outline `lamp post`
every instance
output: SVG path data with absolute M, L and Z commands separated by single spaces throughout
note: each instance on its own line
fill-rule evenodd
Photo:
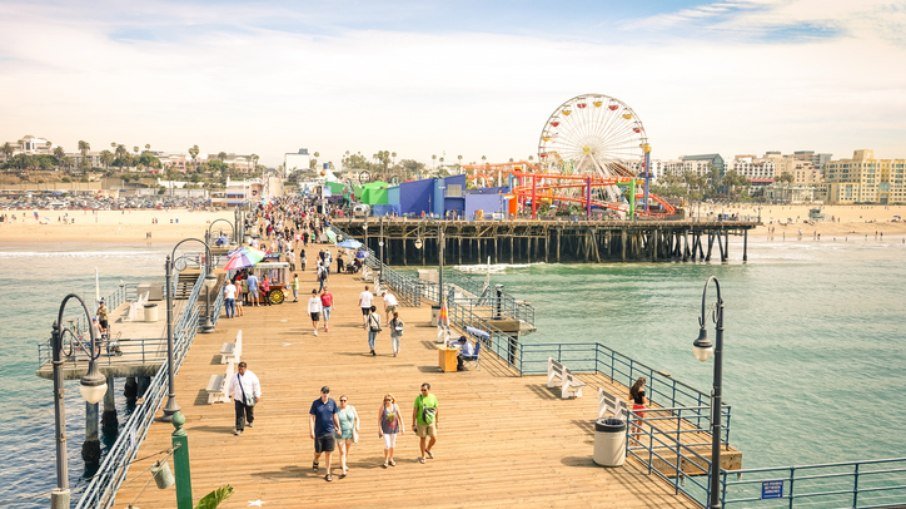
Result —
M 215 224 L 219 222 L 224 222 L 230 225 L 232 233 L 235 234 L 235 226 L 228 220 L 223 218 L 219 218 L 212 221 L 205 233 L 205 239 L 208 249 L 205 260 L 205 265 L 206 277 L 211 274 L 212 262 L 212 257 L 209 248 L 212 236 L 212 229 Z M 205 321 L 201 328 L 201 333 L 208 333 L 213 332 L 214 328 L 210 294 L 211 288 L 206 285 L 205 302 Z
M 173 300 L 172 293 L 173 288 L 171 283 L 173 266 L 177 263 L 183 261 L 183 256 L 176 260 L 175 253 L 181 244 L 192 241 L 204 244 L 206 259 L 204 285 L 207 291 L 216 286 L 217 278 L 212 275 L 209 269 L 210 259 L 210 250 L 207 243 L 197 238 L 187 238 L 176 244 L 171 253 L 165 260 L 166 310 L 167 320 L 167 354 L 168 376 L 168 398 L 161 421 L 171 422 L 174 414 L 178 412 L 180 408 L 175 399 L 175 377 L 174 354 L 174 345 L 172 315 Z
M 82 341 L 74 335 L 70 328 L 62 329 L 61 325 L 65 308 L 69 300 L 76 299 L 81 306 L 90 325 L 91 315 L 83 299 L 76 294 L 67 294 L 61 303 L 57 318 L 52 327 L 52 346 L 54 393 L 57 487 L 51 492 L 51 508 L 56 509 L 68 509 L 70 505 L 65 427 L 65 405 L 62 367 L 63 361 L 64 336 L 67 332 L 75 341 L 71 339 L 68 344 L 70 355 L 73 348 L 85 349 Z M 89 325 L 89 350 L 88 354 L 89 364 L 87 374 L 81 377 L 79 390 L 82 397 L 88 404 L 96 404 L 103 398 L 107 389 L 106 378 L 98 372 L 96 361 L 100 353 L 96 348 L 96 335 L 93 326 Z
M 713 353 L 714 357 L 713 384 L 711 396 L 711 423 L 712 445 L 709 486 L 709 509 L 719 509 L 721 506 L 720 479 L 721 411 L 722 361 L 723 333 L 723 319 L 724 303 L 721 297 L 719 280 L 711 275 L 704 285 L 702 297 L 701 315 L 699 319 L 700 329 L 699 335 L 693 344 L 693 353 L 696 359 L 702 362 L 708 361 Z M 705 312 L 708 286 L 713 281 L 717 296 L 717 304 L 711 320 L 716 324 L 716 341 L 713 345 L 708 338 L 705 326 L 706 317 Z

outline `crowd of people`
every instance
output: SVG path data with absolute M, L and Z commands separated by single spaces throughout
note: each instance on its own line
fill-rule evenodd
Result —
M 246 230 L 259 232 L 250 244 L 290 263 L 293 277 L 286 286 L 292 290 L 292 303 L 300 302 L 300 274 L 313 273 L 317 286 L 311 289 L 307 307 L 313 336 L 329 333 L 331 314 L 335 304 L 328 283 L 331 278 L 334 256 L 331 250 L 319 246 L 314 267 L 308 272 L 308 250 L 329 240 L 325 230 L 329 225 L 329 219 L 301 200 L 287 200 L 259 206 L 247 220 Z M 353 446 L 359 443 L 362 419 L 347 395 L 340 395 L 338 404 L 330 395 L 330 387 L 324 386 L 318 399 L 312 402 L 309 412 L 309 434 L 314 443 L 313 471 L 318 472 L 323 462 L 326 472 L 325 481 L 333 481 L 333 452 L 339 448 L 339 478 L 345 478 L 349 472 L 349 456 Z M 396 466 L 395 453 L 397 438 L 409 429 L 419 437 L 419 463 L 433 459 L 438 427 L 438 399 L 430 390 L 430 383 L 424 383 L 413 403 L 411 425 L 407 429 L 404 416 L 393 394 L 385 394 L 377 410 L 376 433 L 383 442 L 383 469 Z M 370 356 L 375 357 L 379 335 L 389 328 L 391 355 L 399 356 L 405 326 L 396 296 L 386 290 L 376 292 L 367 284 L 357 298 Z M 243 316 L 243 306 L 268 305 L 269 282 L 266 274 L 259 278 L 253 268 L 236 271 L 224 288 L 224 308 L 228 319 Z M 235 405 L 235 424 L 233 432 L 237 436 L 253 426 L 255 415 L 254 407 L 261 399 L 261 382 L 244 362 L 240 362 L 237 373 L 230 382 L 228 392 Z M 334 275 L 359 272 L 364 266 L 365 256 L 337 251 Z M 375 302 L 383 302 L 383 313 L 379 313 Z

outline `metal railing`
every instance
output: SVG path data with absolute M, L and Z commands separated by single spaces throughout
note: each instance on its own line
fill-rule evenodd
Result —
M 106 453 L 97 472 L 93 475 L 88 485 L 79 497 L 76 509 L 108 508 L 113 505 L 117 491 L 124 481 L 130 464 L 134 459 L 142 442 L 146 436 L 156 413 L 167 390 L 167 366 L 165 361 L 153 377 L 144 395 L 144 403 L 138 406 L 120 430 L 117 439 Z M 181 315 L 174 326 L 174 353 L 175 371 L 179 369 L 185 356 L 194 339 L 200 314 L 197 303 L 203 287 L 205 273 L 202 271 L 194 286 Z
M 123 340 L 114 339 L 109 344 L 104 340 L 98 339 L 101 343 L 99 347 L 102 354 L 95 361 L 100 368 L 157 361 L 164 359 L 166 355 L 166 338 L 142 338 Z M 81 365 L 87 369 L 88 357 L 86 350 L 74 349 L 72 355 L 64 359 L 63 368 Z M 38 365 L 42 366 L 52 361 L 53 349 L 49 344 L 39 343 L 38 348 Z M 118 346 L 121 353 L 117 353 L 112 350 L 114 343 Z
M 837 507 L 858 508 L 901 507 L 906 503 L 906 458 L 882 459 L 810 465 L 760 468 L 721 471 L 722 500 L 724 506 L 777 508 L 812 507 Z

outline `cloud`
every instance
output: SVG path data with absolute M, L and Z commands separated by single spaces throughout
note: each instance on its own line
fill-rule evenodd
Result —
M 105 5 L 84 7 L 0 4 L 0 141 L 17 139 L 26 132 L 48 137 L 72 151 L 80 138 L 102 148 L 112 141 L 181 152 L 196 142 L 204 152 L 257 152 L 266 164 L 280 163 L 283 154 L 303 147 L 320 151 L 324 160 L 338 161 L 346 149 L 370 154 L 382 149 L 397 151 L 401 157 L 430 160 L 431 154 L 463 155 L 465 160 L 522 158 L 536 151 L 538 135 L 549 113 L 563 100 L 588 91 L 613 95 L 629 103 L 644 120 L 657 158 L 718 150 L 726 155 L 764 150 L 810 148 L 842 154 L 863 146 L 876 148 L 878 154 L 903 155 L 906 70 L 896 64 L 906 57 L 903 48 L 880 36 L 798 37 L 792 45 L 788 33 L 738 41 L 692 31 L 695 37 L 612 37 L 604 41 L 546 32 L 520 34 L 447 28 L 439 31 L 343 25 L 337 13 L 310 6 L 297 9 L 240 3 L 217 6 L 148 2 L 124 13 Z M 803 2 L 739 9 L 754 2 L 721 2 L 725 13 L 708 17 L 728 28 L 768 31 L 762 27 L 803 26 L 811 19 Z M 853 9 L 828 6 L 822 11 L 827 19 L 847 13 L 846 34 L 862 34 L 877 26 L 872 9 L 856 16 Z M 366 15 L 351 13 L 357 25 Z

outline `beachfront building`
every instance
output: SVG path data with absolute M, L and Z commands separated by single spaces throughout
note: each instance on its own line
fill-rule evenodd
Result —
M 171 154 L 160 152 L 154 152 L 155 156 L 160 160 L 162 168 L 166 171 L 172 171 L 182 173 L 186 173 L 187 169 L 187 158 L 185 154 Z
M 53 153 L 54 146 L 52 142 L 46 139 L 30 135 L 26 135 L 21 139 L 17 141 L 16 146 L 14 146 L 15 154 L 23 153 L 30 155 L 52 155 Z
M 265 185 L 262 179 L 250 179 L 238 181 L 233 180 L 228 177 L 223 191 L 213 191 L 211 194 L 211 204 L 215 207 L 227 208 L 245 205 L 251 202 L 258 202 L 264 194 Z
M 284 173 L 283 177 L 287 178 L 297 171 L 309 171 L 311 158 L 307 148 L 301 148 L 295 153 L 284 153 Z
M 730 165 L 729 169 L 746 178 L 751 181 L 755 179 L 768 179 L 776 176 L 776 164 L 775 160 L 766 158 L 758 158 L 753 155 L 736 155 Z
M 691 172 L 699 176 L 706 176 L 710 177 L 714 172 L 722 176 L 726 170 L 726 166 L 724 160 L 720 155 L 716 154 L 708 154 L 681 156 L 679 160 L 665 162 L 663 170 L 665 174 L 680 176 Z
M 889 204 L 906 203 L 906 159 L 876 159 L 872 150 L 864 149 L 855 151 L 851 159 L 832 160 L 825 164 L 825 175 L 828 203 L 837 204 L 870 203 Z

